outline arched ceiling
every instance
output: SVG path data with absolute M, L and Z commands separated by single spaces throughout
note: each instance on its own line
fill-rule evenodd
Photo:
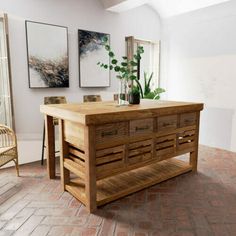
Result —
M 121 12 L 129 10 L 137 7 L 143 5 L 147 4 L 151 6 L 162 18 L 166 18 L 185 13 L 204 8 L 229 1 L 231 0 L 101 0 L 105 8 L 106 9 L 110 11 L 117 12 Z

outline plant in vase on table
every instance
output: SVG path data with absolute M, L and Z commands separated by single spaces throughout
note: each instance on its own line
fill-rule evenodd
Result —
M 147 99 L 151 99 L 158 100 L 160 99 L 160 94 L 165 92 L 165 89 L 159 87 L 152 90 L 151 82 L 153 78 L 153 71 L 149 77 L 148 76 L 148 75 L 145 71 L 144 73 L 144 88 L 142 88 L 142 86 L 139 80 L 137 79 L 135 79 L 138 88 L 140 92 L 141 98 Z
M 118 76 L 116 76 L 119 80 L 119 92 L 118 97 L 119 105 L 123 105 L 126 104 L 127 96 L 127 91 L 129 87 L 129 102 L 130 104 L 134 104 L 133 102 L 139 102 L 135 104 L 139 104 L 140 100 L 140 93 L 139 86 L 135 84 L 137 80 L 137 72 L 138 64 L 141 59 L 141 54 L 145 53 L 143 47 L 139 46 L 137 50 L 132 59 L 133 60 L 128 60 L 127 56 L 123 56 L 121 62 L 117 59 L 108 42 L 108 39 L 109 38 L 105 37 L 101 40 L 103 41 L 103 45 L 108 53 L 111 63 L 110 65 L 100 62 L 96 63 L 102 68 L 112 70 L 116 72 Z

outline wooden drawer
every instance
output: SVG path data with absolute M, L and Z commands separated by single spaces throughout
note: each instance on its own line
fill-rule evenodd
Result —
M 177 127 L 177 115 L 170 115 L 168 116 L 162 116 L 157 118 L 157 123 L 158 131 L 166 131 L 175 130 Z
M 196 112 L 192 113 L 188 113 L 180 114 L 180 127 L 182 127 L 194 125 L 196 124 L 196 120 L 197 116 Z
M 128 149 L 128 162 L 129 164 L 133 164 L 140 163 L 140 162 L 150 160 L 152 157 L 152 139 L 150 139 L 146 140 L 132 143 L 129 144 Z
M 117 122 L 119 123 L 114 123 L 102 125 L 97 126 L 96 129 L 96 142 L 99 143 L 105 142 L 109 140 L 118 139 L 122 138 L 128 135 L 128 123 L 126 122 Z
M 156 152 L 157 158 L 162 159 L 164 159 L 160 156 L 167 155 L 175 153 L 176 145 L 176 136 L 174 133 L 173 135 L 169 135 L 157 138 L 156 141 Z
M 124 145 L 120 145 L 122 146 L 111 147 L 113 148 L 108 148 L 96 151 L 96 166 L 97 174 L 105 172 L 111 172 L 111 173 L 115 170 L 123 167 L 124 165 L 124 152 L 125 148 Z
M 131 120 L 130 123 L 130 136 L 146 134 L 152 133 L 153 131 L 153 118 L 149 118 L 147 119 Z
M 195 130 L 187 130 L 189 131 L 185 131 L 178 134 L 177 146 L 179 150 L 189 149 L 190 148 L 194 147 L 195 141 Z

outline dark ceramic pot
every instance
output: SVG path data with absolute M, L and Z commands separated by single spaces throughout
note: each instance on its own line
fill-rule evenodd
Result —
M 129 104 L 140 104 L 140 94 L 136 94 L 130 93 L 129 96 Z

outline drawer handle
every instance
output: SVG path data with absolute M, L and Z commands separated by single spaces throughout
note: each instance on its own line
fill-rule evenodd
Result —
M 103 131 L 101 135 L 103 137 L 117 135 L 118 133 L 118 131 L 116 130 L 112 130 L 114 131 Z
M 148 130 L 149 128 L 148 124 L 147 126 L 140 127 L 136 127 L 135 130 L 138 131 Z

